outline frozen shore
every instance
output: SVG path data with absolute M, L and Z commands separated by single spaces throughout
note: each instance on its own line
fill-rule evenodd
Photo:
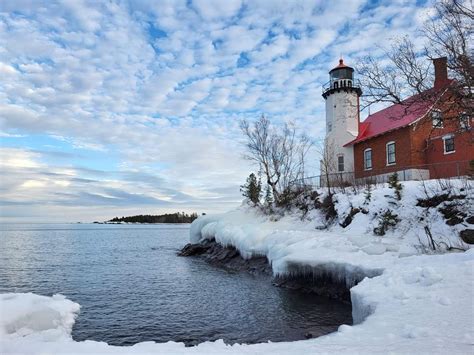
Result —
M 473 305 L 472 301 L 474 258 L 474 253 L 471 249 L 467 253 L 409 257 L 384 271 L 381 276 L 365 279 L 350 290 L 355 314 L 363 322 L 354 326 L 342 325 L 336 333 L 306 341 L 227 346 L 221 341 L 211 343 L 207 342 L 191 348 L 185 348 L 183 343 L 164 343 L 143 342 L 130 347 L 116 347 L 95 341 L 74 342 L 71 337 L 71 329 L 80 306 L 60 296 L 47 297 L 30 294 L 5 294 L 0 297 L 2 316 L 0 322 L 0 353 L 5 354 L 75 353 L 80 354 L 134 354 L 157 353 L 170 354 L 193 353 L 219 354 L 224 353 L 254 354 L 259 353 L 295 354 L 308 353 L 413 353 L 464 354 L 472 352 L 473 336 Z
M 272 269 L 266 256 L 254 256 L 248 259 L 244 259 L 236 248 L 232 246 L 223 246 L 212 239 L 207 239 L 199 243 L 195 244 L 188 243 L 178 254 L 180 256 L 189 256 L 202 258 L 211 265 L 216 266 L 234 272 L 246 272 L 253 275 L 261 275 L 272 276 Z M 282 275 L 268 279 L 274 286 L 287 288 L 330 298 L 350 304 L 350 296 L 349 287 L 343 282 L 333 280 L 326 275 L 319 275 L 316 277 L 309 272 L 304 271 L 290 275 Z
M 466 223 L 447 225 L 437 209 L 429 210 L 417 205 L 417 200 L 422 192 L 419 183 L 405 183 L 403 199 L 395 203 L 386 197 L 392 192 L 383 186 L 374 191 L 371 201 L 365 205 L 369 213 L 358 213 L 346 228 L 337 225 L 327 230 L 314 229 L 323 221 L 316 211 L 302 221 L 299 215 L 289 214 L 277 221 L 244 207 L 221 215 L 200 217 L 192 224 L 190 240 L 194 243 L 213 240 L 223 246 L 235 248 L 243 258 L 264 257 L 269 260 L 274 275 L 324 275 L 345 284 L 349 288 L 353 309 L 354 326 L 341 325 L 337 332 L 321 337 L 304 341 L 245 345 L 225 345 L 222 341 L 202 343 L 195 347 L 185 348 L 183 343 L 161 343 L 145 342 L 129 347 L 115 347 L 94 341 L 76 342 L 71 339 L 71 329 L 80 306 L 60 296 L 46 297 L 30 294 L 8 294 L 0 296 L 0 352 L 5 354 L 70 353 L 165 353 L 169 354 L 192 353 L 220 354 L 225 353 L 253 354 L 272 353 L 280 354 L 325 353 L 378 353 L 465 354 L 474 351 L 474 250 L 468 245 L 459 244 L 459 231 L 466 228 Z M 389 207 L 400 217 L 399 226 L 382 237 L 374 236 L 371 232 L 377 222 L 377 213 Z M 433 237 L 440 244 L 462 245 L 468 251 L 460 252 L 441 250 L 429 253 L 423 244 L 423 227 L 419 216 L 430 222 Z M 337 197 L 336 209 L 341 216 L 364 203 L 363 196 L 344 194 Z M 472 191 L 468 191 L 463 210 L 472 215 Z

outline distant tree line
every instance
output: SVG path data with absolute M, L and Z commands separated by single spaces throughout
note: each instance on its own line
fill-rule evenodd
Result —
M 125 217 L 120 218 L 116 217 L 107 222 L 117 222 L 140 223 L 190 223 L 194 221 L 198 217 L 197 213 L 193 213 L 189 214 L 189 215 L 183 212 L 177 212 L 177 213 L 158 215 L 140 215 Z

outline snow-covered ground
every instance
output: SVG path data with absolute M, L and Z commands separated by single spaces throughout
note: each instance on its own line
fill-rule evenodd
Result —
M 276 275 L 307 272 L 327 274 L 351 286 L 354 325 L 340 325 L 338 332 L 315 339 L 293 342 L 227 346 L 222 341 L 203 343 L 196 347 L 185 348 L 183 344 L 170 342 L 163 344 L 147 342 L 130 347 L 115 347 L 93 341 L 75 342 L 70 335 L 75 316 L 80 306 L 60 296 L 46 297 L 30 294 L 5 294 L 0 297 L 0 353 L 215 353 L 343 353 L 445 353 L 465 354 L 474 352 L 474 250 L 459 239 L 458 231 L 467 227 L 466 221 L 450 227 L 438 210 L 445 202 L 434 208 L 415 207 L 418 199 L 446 190 L 446 186 L 434 181 L 423 184 L 416 182 L 404 183 L 400 202 L 393 197 L 393 190 L 381 185 L 372 192 L 370 201 L 366 199 L 364 192 L 337 194 L 336 208 L 342 221 L 352 207 L 366 210 L 355 215 L 351 224 L 344 229 L 336 223 L 327 230 L 315 229 L 324 223 L 324 218 L 319 210 L 310 211 L 303 221 L 298 213 L 288 214 L 277 221 L 246 207 L 217 216 L 202 216 L 191 225 L 191 242 L 214 238 L 221 244 L 235 246 L 246 259 L 256 255 L 266 255 Z M 380 214 L 389 209 L 401 219 L 395 228 L 382 237 L 374 236 L 372 232 L 379 222 Z M 473 192 L 463 181 L 453 181 L 449 187 L 451 193 L 467 195 L 461 202 L 462 210 L 469 215 L 473 215 Z M 431 251 L 424 228 L 428 224 L 438 249 Z M 466 252 L 445 251 L 447 246 L 467 249 Z

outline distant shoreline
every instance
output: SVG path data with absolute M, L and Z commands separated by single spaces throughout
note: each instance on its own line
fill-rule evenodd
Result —
M 114 217 L 113 219 L 103 222 L 106 223 L 144 223 L 148 224 L 165 223 L 173 223 L 171 224 L 180 223 L 191 223 L 198 218 L 197 213 L 193 213 L 189 214 L 182 212 L 177 212 L 175 213 L 169 213 L 158 215 L 137 215 L 125 217 Z M 96 221 L 93 223 L 101 223 Z
M 95 221 L 93 222 L 76 222 L 76 224 L 93 224 L 120 225 L 146 225 L 165 224 L 190 224 L 193 222 L 112 222 L 108 221 L 102 222 Z

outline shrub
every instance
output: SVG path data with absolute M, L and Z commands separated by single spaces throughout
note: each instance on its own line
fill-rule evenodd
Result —
M 386 211 L 379 216 L 379 224 L 373 231 L 375 235 L 381 236 L 385 235 L 388 229 L 397 225 L 397 223 L 401 221 L 400 220 L 397 214 L 394 214 L 391 210 L 387 209 Z
M 318 209 L 321 207 L 321 203 L 319 199 L 320 195 L 317 190 L 312 190 L 310 187 L 304 189 L 304 191 L 298 196 L 294 202 L 294 206 L 300 210 L 303 214 L 303 219 L 309 211 L 313 209 Z
M 364 198 L 365 196 L 364 203 L 365 205 L 369 204 L 370 200 L 371 202 L 372 192 L 372 188 L 371 184 L 367 184 L 364 193 Z
M 333 194 L 327 194 L 323 200 L 321 206 L 321 207 L 324 212 L 326 221 L 331 222 L 337 217 L 337 212 L 335 208 L 335 203 L 333 198 Z

